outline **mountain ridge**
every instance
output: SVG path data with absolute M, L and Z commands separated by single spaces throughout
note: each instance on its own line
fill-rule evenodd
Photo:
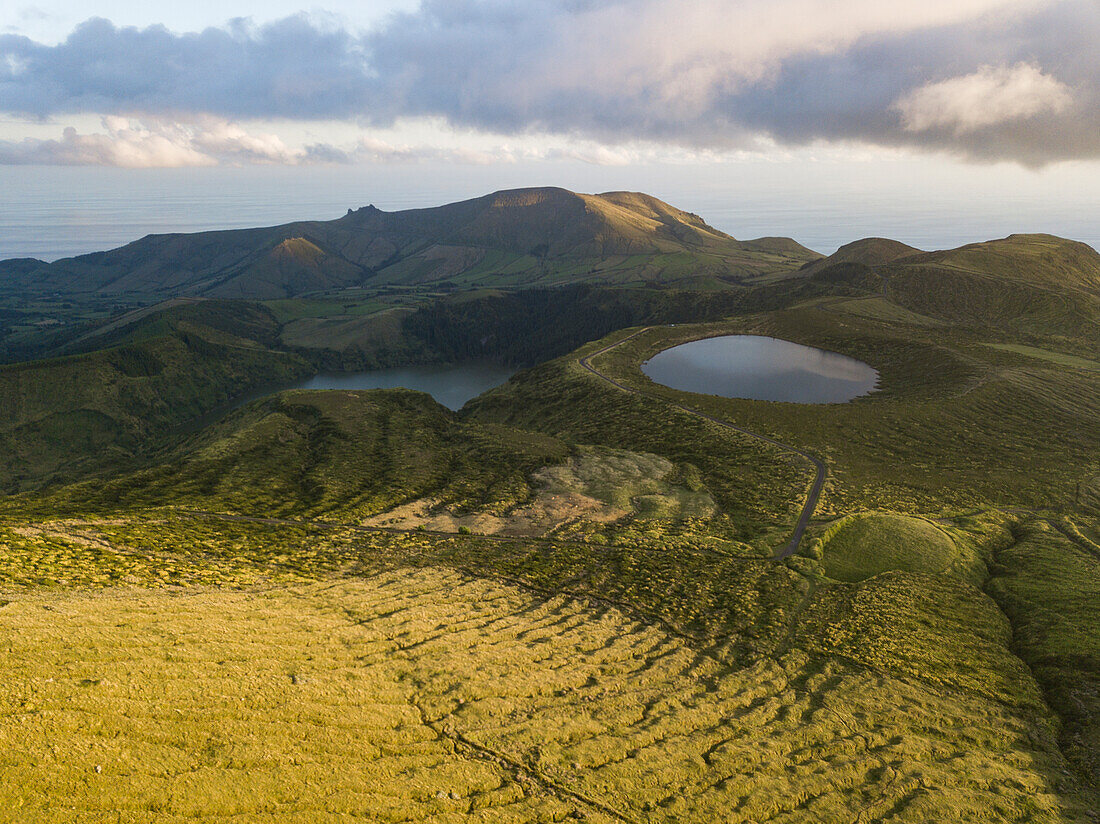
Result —
M 1086 338 L 1095 335 L 1100 325 L 1100 253 L 1086 244 L 1047 234 L 1013 234 L 1008 237 L 963 245 L 955 249 L 921 252 L 885 239 L 865 239 L 841 248 L 834 256 L 806 265 L 802 271 L 818 282 L 871 293 L 911 311 L 943 321 L 1034 334 L 1057 333 Z
M 551 186 L 501 191 L 443 206 L 388 212 L 367 205 L 332 221 L 300 221 L 271 227 L 148 236 L 114 249 L 37 265 L 24 259 L 0 262 L 0 274 L 6 275 L 6 287 L 37 293 L 117 295 L 145 302 L 180 296 L 249 299 L 273 299 L 347 287 L 430 284 L 460 277 L 485 285 L 512 280 L 531 286 L 580 281 L 670 281 L 702 272 L 737 277 L 794 269 L 820 256 L 790 239 L 768 239 L 771 243 L 744 243 L 710 226 L 702 218 L 639 192 L 613 192 L 587 196 Z

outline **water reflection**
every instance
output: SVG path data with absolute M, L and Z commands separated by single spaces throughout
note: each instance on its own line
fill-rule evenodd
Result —
M 346 390 L 392 388 L 402 387 L 422 391 L 432 395 L 441 405 L 457 411 L 469 400 L 507 381 L 516 372 L 515 368 L 485 361 L 468 361 L 450 365 L 411 366 L 375 370 L 359 373 L 327 374 L 317 375 L 287 388 L 318 390 L 342 389 Z
M 655 382 L 680 390 L 726 397 L 804 403 L 841 403 L 874 391 L 879 374 L 869 365 L 844 355 L 765 336 L 735 335 L 698 340 L 664 350 L 642 365 L 642 371 Z

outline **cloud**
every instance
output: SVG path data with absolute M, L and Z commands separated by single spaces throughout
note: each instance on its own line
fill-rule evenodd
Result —
M 727 101 L 741 127 L 764 133 L 785 145 L 836 142 L 939 151 L 978 161 L 1010 160 L 1034 167 L 1062 160 L 1100 158 L 1100 53 L 1093 45 L 1100 36 L 1100 3 L 1071 0 L 1012 17 L 994 17 L 969 26 L 947 26 L 911 33 L 865 38 L 839 54 L 798 57 L 787 61 L 770 84 L 754 87 Z M 944 92 L 972 90 L 977 84 L 990 93 L 990 99 L 975 102 L 970 113 L 958 97 Z M 1026 98 L 1020 102 L 1011 99 L 1017 92 Z M 1029 106 L 1041 107 L 1028 115 Z
M 599 147 L 586 153 L 598 162 L 613 162 L 622 145 L 655 144 L 686 151 L 728 152 L 765 145 L 798 146 L 829 141 L 944 151 L 981 160 L 1009 159 L 1036 165 L 1062 159 L 1100 157 L 1100 6 L 1091 0 L 601 0 L 425 0 L 415 12 L 392 15 L 379 27 L 362 35 L 301 14 L 259 28 L 244 21 L 185 35 L 160 28 L 120 28 L 97 18 L 80 25 L 65 42 L 49 47 L 15 35 L 0 36 L 0 111 L 45 118 L 81 113 L 152 116 L 184 123 L 205 115 L 229 122 L 271 118 L 354 121 L 371 130 L 411 118 L 439 119 L 455 128 L 500 135 L 553 135 Z M 318 145 L 289 152 L 273 162 L 339 162 L 424 157 L 431 147 L 370 146 Z M 210 129 L 209 144 L 193 139 L 185 145 L 207 157 L 276 158 L 278 147 Z M 479 151 L 445 150 L 460 162 L 475 162 Z M 503 143 L 486 156 L 508 157 Z
M 426 144 L 401 144 L 366 136 L 343 147 L 325 143 L 315 143 L 291 149 L 275 134 L 250 131 L 240 124 L 205 114 L 189 121 L 144 116 L 132 117 L 109 115 L 102 118 L 103 132 L 81 134 L 73 126 L 63 129 L 60 139 L 25 139 L 21 141 L 0 141 L 0 165 L 88 165 L 141 168 L 269 164 L 294 165 L 365 163 L 409 163 L 440 162 L 479 165 L 513 163 L 523 160 L 575 160 L 598 165 L 620 165 L 652 156 L 650 151 L 626 148 L 614 149 L 586 141 L 568 141 L 563 145 L 538 147 L 491 143 L 475 147 L 461 146 L 443 147 Z
M 1008 12 L 1035 5 L 1014 0 L 780 0 L 644 0 L 542 0 L 525 4 L 428 0 L 414 13 L 394 16 L 386 27 L 363 41 L 380 88 L 363 116 L 372 123 L 386 123 L 396 116 L 444 114 L 452 123 L 488 130 L 578 133 L 608 139 L 650 139 L 733 145 L 749 140 L 730 102 L 739 94 L 769 86 L 790 60 L 841 53 L 866 37 L 880 37 L 968 23 L 989 12 Z
M 362 111 L 370 79 L 359 41 L 348 32 L 297 15 L 256 29 L 245 20 L 234 20 L 225 29 L 209 28 L 201 32 L 177 35 L 158 25 L 144 29 L 116 27 L 107 20 L 94 18 L 78 26 L 63 43 L 48 47 L 16 35 L 0 35 L 0 69 L 0 110 L 36 116 L 84 112 L 122 114 L 136 111 L 210 113 L 233 119 L 257 116 L 311 118 Z
M 72 127 L 65 128 L 60 140 L 26 139 L 18 142 L 0 141 L 0 165 L 38 164 L 43 165 L 95 165 L 131 168 L 206 166 L 222 163 L 298 163 L 307 157 L 304 153 L 290 151 L 275 135 L 251 135 L 239 126 L 213 117 L 203 117 L 199 123 L 184 123 L 154 118 L 137 120 L 116 116 L 103 117 L 104 133 L 80 134 Z
M 1020 63 L 1012 67 L 983 66 L 978 71 L 968 75 L 928 84 L 911 92 L 896 102 L 895 107 L 902 115 L 905 129 L 912 131 L 947 130 L 960 134 L 1043 114 L 1059 114 L 1074 102 L 1070 88 L 1032 64 Z

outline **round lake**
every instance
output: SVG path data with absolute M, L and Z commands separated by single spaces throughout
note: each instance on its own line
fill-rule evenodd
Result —
M 484 361 L 469 361 L 457 364 L 400 367 L 367 371 L 358 373 L 320 374 L 285 388 L 319 390 L 339 389 L 346 390 L 392 388 L 401 387 L 425 392 L 431 395 L 441 404 L 453 410 L 458 410 L 469 400 L 507 381 L 516 372 L 515 368 Z
M 879 374 L 869 365 L 853 358 L 780 339 L 750 335 L 734 335 L 697 340 L 664 350 L 642 364 L 642 371 L 653 381 L 677 390 L 728 397 L 801 403 L 841 403 L 874 391 Z

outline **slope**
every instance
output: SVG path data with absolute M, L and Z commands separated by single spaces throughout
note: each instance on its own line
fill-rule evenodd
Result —
M 538 285 L 578 279 L 638 280 L 671 279 L 698 275 L 698 270 L 734 276 L 795 269 L 818 255 L 788 240 L 746 245 L 708 226 L 702 219 L 643 194 L 618 192 L 601 195 L 579 195 L 556 187 L 504 191 L 435 208 L 387 212 L 368 206 L 331 221 L 299 222 L 276 227 L 183 234 L 151 235 L 117 249 L 48 263 L 22 260 L 0 263 L 3 293 L 81 297 L 111 295 L 145 304 L 176 296 L 270 299 L 359 285 L 435 283 L 455 278 L 508 285 L 515 280 Z
M 255 305 L 204 301 L 200 304 L 173 307 L 79 344 L 94 350 L 51 359 L 0 367 L 0 475 L 8 491 L 34 486 L 51 479 L 69 478 L 122 463 L 160 443 L 167 433 L 257 386 L 290 380 L 308 373 L 311 367 L 300 357 L 268 348 L 279 331 L 270 313 Z
M 537 468 L 564 460 L 568 453 L 563 443 L 550 437 L 489 424 L 465 423 L 424 393 L 399 389 L 366 391 L 288 391 L 252 402 L 172 448 L 159 465 L 105 482 L 95 481 L 55 491 L 51 505 L 136 507 L 165 505 L 226 510 L 254 515 L 316 515 L 336 513 L 364 517 L 430 493 L 440 501 L 460 506 L 475 504 L 503 506 L 528 496 L 527 476 Z
M 839 264 L 858 264 L 870 267 L 887 264 L 904 257 L 921 254 L 921 250 L 891 239 L 874 237 L 861 239 L 842 246 L 832 255 L 810 263 L 805 268 L 806 273 L 814 273 Z
M 851 244 L 824 260 L 810 264 L 803 270 L 819 283 L 872 294 L 910 311 L 940 321 L 1002 333 L 1008 340 L 1022 334 L 1029 337 L 1054 335 L 1094 341 L 1100 330 L 1100 254 L 1085 244 L 1049 235 L 1017 235 L 942 251 L 922 253 L 889 240 L 871 239 Z

